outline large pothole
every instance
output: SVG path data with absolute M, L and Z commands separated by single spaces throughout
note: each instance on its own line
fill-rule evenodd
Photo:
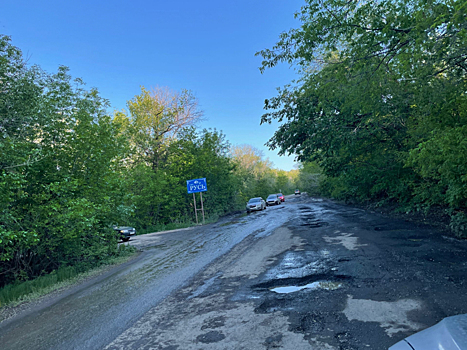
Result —
M 334 290 L 342 287 L 345 282 L 350 280 L 352 276 L 344 275 L 322 274 L 318 274 L 314 275 L 311 275 L 300 278 L 289 278 L 275 279 L 254 285 L 252 289 L 256 291 L 271 291 L 280 294 L 286 294 L 307 289 L 312 290 L 322 289 L 327 290 Z

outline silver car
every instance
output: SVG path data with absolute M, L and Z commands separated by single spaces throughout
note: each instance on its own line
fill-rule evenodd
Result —
M 249 213 L 253 211 L 256 211 L 266 209 L 266 202 L 260 197 L 254 197 L 256 198 L 251 198 L 246 205 L 246 209 L 247 213 Z
M 281 200 L 277 194 L 272 194 L 270 195 L 269 195 L 266 201 L 266 204 L 269 205 L 276 205 L 281 204 Z

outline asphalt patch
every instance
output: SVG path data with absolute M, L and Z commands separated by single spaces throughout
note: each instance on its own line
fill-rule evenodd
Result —
M 274 348 L 278 348 L 282 347 L 282 343 L 283 335 L 281 334 L 276 334 L 278 335 L 271 336 L 266 338 L 265 342 L 262 344 L 268 349 Z
M 225 316 L 221 316 L 217 317 L 214 317 L 204 321 L 204 323 L 202 327 L 201 326 L 201 330 L 209 329 L 213 329 L 223 327 L 225 324 L 225 320 L 226 320 Z
M 306 226 L 312 228 L 317 228 L 330 225 L 329 224 L 329 223 L 318 220 L 312 220 L 314 221 L 309 221 L 302 224 L 301 226 Z
M 210 331 L 210 332 L 203 334 L 200 335 L 196 338 L 198 342 L 209 344 L 207 343 L 213 343 L 221 341 L 224 339 L 225 339 L 225 335 L 223 333 L 216 331 Z

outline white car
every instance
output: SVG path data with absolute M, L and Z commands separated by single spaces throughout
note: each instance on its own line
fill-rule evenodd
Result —
M 431 327 L 414 334 L 397 343 L 389 348 L 389 350 L 467 350 L 467 314 L 462 314 L 445 318 L 437 324 Z
M 256 198 L 251 198 L 246 205 L 246 209 L 247 213 L 249 213 L 253 211 L 256 211 L 266 209 L 266 202 L 260 197 L 254 197 Z

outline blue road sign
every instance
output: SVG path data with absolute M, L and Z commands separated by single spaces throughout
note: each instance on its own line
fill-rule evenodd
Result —
M 208 190 L 207 189 L 206 178 L 201 178 L 199 179 L 187 180 L 187 189 L 189 194 L 192 193 L 204 192 Z

